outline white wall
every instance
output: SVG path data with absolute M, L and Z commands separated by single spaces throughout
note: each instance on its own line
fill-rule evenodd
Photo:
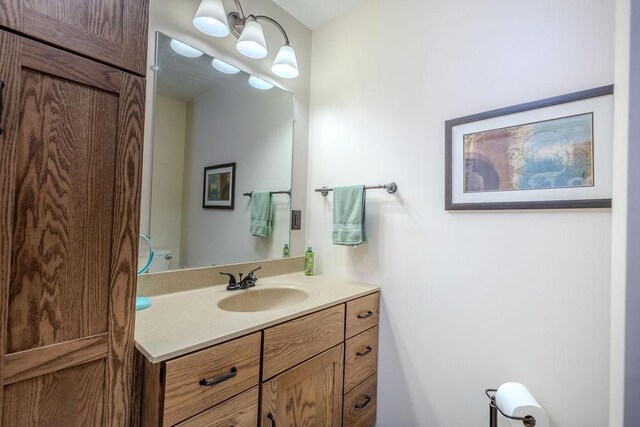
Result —
M 293 126 L 293 101 L 290 93 L 275 90 L 259 91 L 246 84 L 231 84 L 218 86 L 190 103 L 188 107 L 184 189 L 182 204 L 182 267 L 198 267 L 277 258 L 282 257 L 283 241 L 289 241 L 289 197 L 285 195 L 273 195 L 273 234 L 266 238 L 251 236 L 249 231 L 251 214 L 250 199 L 241 194 L 252 191 L 273 191 L 288 190 L 291 185 L 291 169 Z M 203 171 L 205 167 L 236 162 L 235 210 L 202 209 Z
M 210 37 L 198 32 L 192 25 L 192 20 L 201 0 L 151 0 L 148 47 L 148 66 L 153 65 L 155 58 L 155 31 L 161 31 L 197 48 L 210 55 L 218 57 L 248 72 L 274 83 L 295 95 L 295 109 L 296 125 L 294 131 L 293 170 L 292 174 L 293 188 L 291 208 L 305 211 L 307 196 L 307 158 L 309 127 L 309 96 L 311 61 L 311 30 L 298 21 L 270 0 L 242 0 L 245 13 L 268 15 L 280 22 L 288 33 L 292 45 L 296 51 L 301 76 L 295 79 L 280 79 L 273 75 L 270 69 L 278 49 L 283 42 L 282 37 L 275 28 L 265 23 L 264 30 L 270 56 L 261 60 L 252 60 L 244 57 L 235 50 L 236 39 L 232 35 L 222 39 Z M 152 138 L 153 126 L 153 107 L 155 76 L 153 72 L 147 74 L 147 87 L 145 125 L 145 139 L 141 215 L 141 232 L 148 232 L 149 227 Z M 291 231 L 291 245 L 292 255 L 303 253 L 307 221 L 303 214 L 302 231 Z M 233 10 L 233 0 L 222 0 L 228 11 Z
M 444 211 L 444 120 L 614 82 L 614 5 L 608 0 L 542 0 L 535 2 L 448 0 L 367 0 L 353 11 L 314 32 L 308 187 L 396 181 L 400 188 L 396 196 L 373 190 L 367 196 L 368 245 L 353 249 L 331 245 L 331 196 L 309 195 L 308 235 L 313 241 L 319 271 L 380 284 L 383 296 L 380 341 L 378 426 L 475 426 L 488 424 L 488 402 L 482 391 L 509 381 L 525 382 L 548 411 L 553 427 L 608 425 L 610 285 L 611 214 L 609 210 L 491 212 L 448 213 Z
M 187 106 L 185 102 L 159 95 L 156 100 L 156 117 L 154 156 L 152 209 L 154 216 L 150 226 L 150 232 L 154 249 L 170 249 L 173 253 L 172 266 L 180 265 L 181 224 L 181 202 L 183 194 L 183 172 L 185 145 L 185 133 Z

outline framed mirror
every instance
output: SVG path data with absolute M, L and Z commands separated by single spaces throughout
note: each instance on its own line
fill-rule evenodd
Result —
M 290 238 L 290 201 L 294 115 L 294 95 L 216 59 L 211 57 L 158 31 L 156 35 L 155 87 L 150 233 L 156 257 L 149 272 L 199 267 L 280 258 Z M 264 201 L 265 191 L 270 194 L 271 222 L 267 236 L 259 237 L 252 234 L 252 199 Z M 254 217 L 265 212 L 264 206 L 255 206 Z

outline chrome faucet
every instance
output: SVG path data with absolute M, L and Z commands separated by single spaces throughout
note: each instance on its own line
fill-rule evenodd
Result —
M 239 280 L 238 282 L 233 274 L 229 273 L 220 272 L 221 275 L 225 275 L 229 276 L 229 281 L 226 289 L 229 291 L 247 289 L 256 285 L 258 278 L 254 274 L 256 271 L 261 269 L 261 266 L 250 271 L 244 279 L 243 274 L 239 272 Z

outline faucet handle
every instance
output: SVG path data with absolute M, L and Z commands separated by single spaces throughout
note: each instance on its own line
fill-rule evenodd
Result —
M 249 287 L 253 287 L 255 286 L 258 279 L 254 274 L 257 270 L 261 269 L 261 266 L 250 271 L 247 275 L 245 279 L 248 284 Z
M 252 270 L 247 274 L 247 278 L 251 278 L 249 277 L 255 278 L 255 277 L 254 273 L 262 268 L 261 266 L 258 267 Z
M 220 272 L 221 275 L 227 275 L 229 278 L 227 289 L 230 290 L 237 289 L 239 286 L 234 275 L 229 273 Z

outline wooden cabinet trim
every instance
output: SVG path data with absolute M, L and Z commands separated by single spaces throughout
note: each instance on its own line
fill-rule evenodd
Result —
M 344 341 L 344 304 L 340 304 L 333 307 L 282 323 L 264 330 L 263 369 L 262 377 L 263 381 L 298 364 L 323 351 Z
M 122 80 L 118 124 L 118 139 L 116 157 L 114 216 L 111 262 L 111 274 L 109 312 L 109 358 L 107 364 L 107 406 L 105 410 L 105 421 L 107 425 L 130 425 L 130 400 L 133 378 L 135 300 L 137 271 L 137 257 L 139 233 L 140 199 L 142 172 L 145 87 L 145 79 L 122 72 Z
M 60 49 L 51 47 L 29 39 L 23 39 L 23 49 L 22 62 L 23 66 L 63 78 L 116 93 L 120 93 L 123 75 L 122 71 L 95 62 L 78 56 Z
M 0 31 L 0 77 L 6 85 L 3 91 L 4 106 L 0 122 L 4 130 L 0 137 L 0 192 L 0 204 L 3 208 L 0 214 L 0 327 L 5 327 L 8 314 L 8 306 L 12 248 L 13 197 L 15 186 L 15 176 L 16 138 L 19 116 L 18 108 L 8 108 L 7 105 L 15 105 L 20 96 L 20 88 L 19 77 L 20 63 L 15 59 L 20 57 L 22 47 L 19 37 L 5 31 Z M 3 418 L 4 386 L 4 370 L 2 358 L 6 353 L 7 343 L 7 335 L 4 330 L 0 330 L 0 424 Z M 0 1 L 0 17 L 6 10 L 8 5 Z
M 86 363 L 107 357 L 108 349 L 108 333 L 98 335 L 75 340 L 11 354 L 5 356 L 4 377 L 4 384 L 7 385 L 78 365 Z

